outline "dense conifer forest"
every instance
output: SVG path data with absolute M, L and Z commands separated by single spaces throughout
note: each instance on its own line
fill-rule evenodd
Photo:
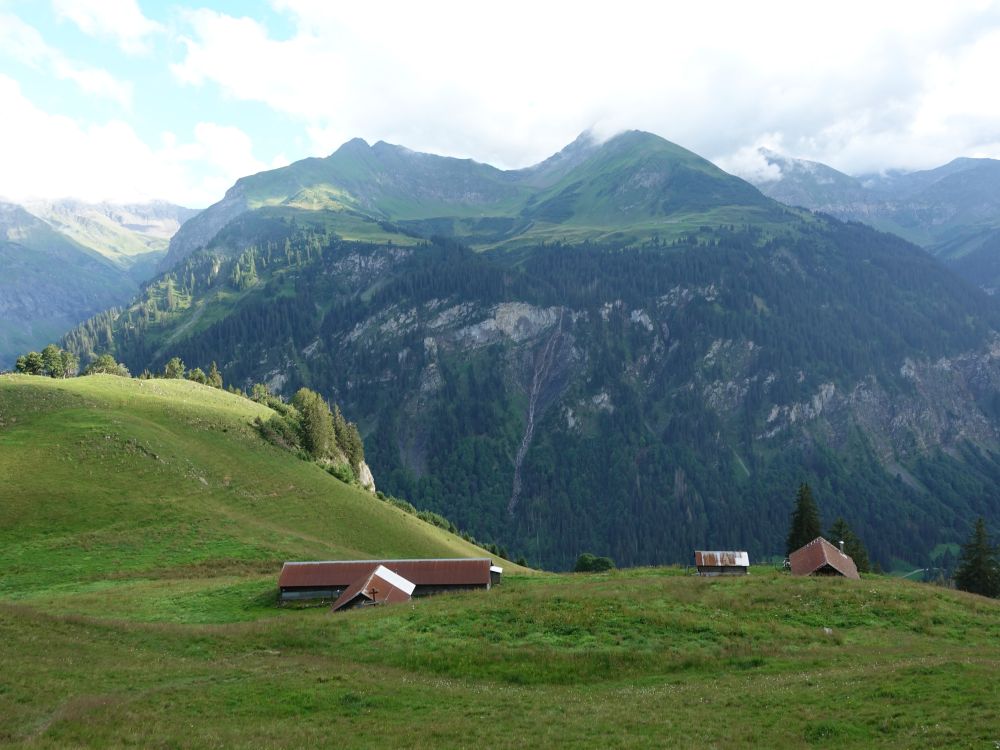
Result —
M 432 238 L 411 247 L 343 241 L 324 228 L 294 217 L 250 214 L 233 223 L 210 248 L 193 254 L 148 286 L 136 304 L 95 317 L 66 336 L 64 345 L 86 361 L 97 352 L 111 351 L 134 372 L 161 369 L 169 355 L 204 368 L 216 359 L 231 383 L 267 382 L 289 396 L 305 386 L 340 404 L 361 427 L 368 459 L 382 488 L 446 515 L 482 537 L 506 540 L 514 553 L 546 565 L 569 568 L 582 548 L 609 555 L 621 564 L 685 561 L 695 546 L 746 547 L 756 556 L 780 554 L 794 487 L 807 480 L 831 516 L 846 518 L 881 564 L 924 561 L 944 543 L 958 542 L 972 516 L 1000 514 L 991 490 L 1000 480 L 1000 459 L 971 441 L 887 457 L 863 426 L 843 415 L 827 426 L 796 425 L 772 435 L 775 412 L 811 402 L 824 387 L 848 394 L 861 383 L 876 383 L 881 399 L 917 398 L 919 388 L 902 367 L 906 361 L 930 361 L 982 348 L 1000 324 L 996 304 L 901 239 L 818 216 L 781 235 L 746 226 L 710 226 L 680 239 L 632 244 L 550 244 L 481 253 L 448 238 Z M 468 325 L 511 303 L 551 317 L 546 326 L 518 340 L 490 335 L 471 345 Z M 552 362 L 532 399 L 532 372 L 546 355 Z M 1000 403 L 985 395 L 975 409 L 995 421 Z M 536 424 L 522 453 L 527 414 Z

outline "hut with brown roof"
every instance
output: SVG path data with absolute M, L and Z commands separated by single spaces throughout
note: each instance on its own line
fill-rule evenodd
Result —
M 360 578 L 343 592 L 334 603 L 331 611 L 364 606 L 399 603 L 409 601 L 415 589 L 415 584 L 383 566 L 379 565 L 368 574 Z
M 457 559 L 424 559 L 285 562 L 278 581 L 282 602 L 321 599 L 338 599 L 346 589 L 372 573 L 380 565 L 414 584 L 413 596 L 421 596 L 446 591 L 489 588 L 500 581 L 502 568 L 495 566 L 490 558 L 461 558 Z
M 852 558 L 823 538 L 819 537 L 790 554 L 789 559 L 792 574 L 799 576 L 820 575 L 841 576 L 856 580 L 860 579 L 856 566 Z

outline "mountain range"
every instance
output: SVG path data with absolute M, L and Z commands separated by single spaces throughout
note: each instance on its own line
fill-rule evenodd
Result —
M 484 248 L 552 242 L 623 242 L 652 236 L 673 237 L 708 223 L 750 223 L 761 225 L 785 222 L 787 211 L 743 181 L 730 176 L 706 160 L 681 147 L 645 132 L 629 131 L 602 143 L 585 133 L 560 152 L 530 168 L 506 171 L 472 161 L 416 152 L 380 141 L 370 146 L 361 139 L 350 140 L 326 159 L 306 159 L 285 167 L 240 179 L 220 201 L 183 226 L 173 239 L 160 268 L 168 269 L 193 251 L 210 243 L 229 222 L 253 210 L 268 209 L 268 216 L 289 216 L 301 211 L 322 212 L 329 229 L 344 239 L 406 242 L 407 237 L 451 236 L 470 246 Z
M 30 349 L 37 349 L 58 339 L 64 332 L 99 311 L 128 302 L 139 290 L 139 285 L 155 274 L 157 261 L 166 253 L 168 241 L 195 211 L 163 202 L 131 205 L 91 204 L 70 200 L 56 201 L 35 201 L 20 205 L 0 201 L 0 314 L 0 369 L 11 366 L 16 356 Z
M 938 168 L 913 172 L 891 171 L 885 173 L 850 176 L 821 163 L 791 158 L 762 148 L 761 155 L 772 169 L 766 179 L 758 178 L 755 183 L 763 193 L 784 203 L 823 212 L 844 220 L 861 221 L 883 231 L 891 232 L 923 247 L 967 278 L 991 290 L 1000 286 L 1000 161 L 986 158 L 958 158 Z
M 812 483 L 828 521 L 845 516 L 881 564 L 927 563 L 961 539 L 974 516 L 1000 519 L 1000 310 L 988 295 L 950 272 L 924 250 L 894 235 L 783 204 L 694 154 L 651 134 L 631 131 L 601 143 L 586 135 L 534 168 L 511 171 L 354 139 L 330 156 L 243 178 L 218 203 L 186 222 L 172 239 L 163 269 L 126 309 L 99 314 L 67 335 L 64 343 L 83 357 L 111 351 L 135 372 L 159 370 L 173 355 L 203 369 L 216 360 L 230 383 L 264 382 L 285 396 L 306 385 L 339 404 L 361 428 L 378 487 L 448 516 L 463 528 L 548 567 L 567 568 L 582 548 L 630 564 L 685 561 L 695 547 L 748 549 L 754 558 L 780 553 L 794 491 L 801 481 Z

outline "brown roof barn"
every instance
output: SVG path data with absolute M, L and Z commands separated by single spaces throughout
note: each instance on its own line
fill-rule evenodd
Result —
M 856 580 L 860 579 L 856 566 L 852 558 L 821 537 L 819 537 L 790 554 L 789 558 L 792 574 L 800 576 L 817 575 L 838 575 Z
M 380 564 L 367 575 L 360 578 L 340 595 L 332 607 L 332 611 L 360 606 L 397 603 L 409 601 L 416 585 Z
M 480 588 L 489 588 L 500 581 L 502 568 L 494 566 L 490 558 L 461 558 L 455 559 L 352 560 L 348 561 L 312 561 L 284 563 L 278 582 L 282 601 L 337 598 L 349 587 L 381 565 L 415 585 L 413 596 L 420 596 L 444 591 Z

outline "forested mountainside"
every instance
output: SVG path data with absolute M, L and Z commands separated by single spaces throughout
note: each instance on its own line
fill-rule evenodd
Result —
M 841 219 L 861 221 L 882 230 L 892 232 L 924 247 L 969 280 L 992 290 L 1000 286 L 1000 160 L 960 158 L 935 169 L 910 172 L 897 171 L 852 177 L 820 163 L 786 157 L 763 149 L 762 155 L 772 169 L 767 178 L 758 180 L 757 185 L 765 194 L 785 203 L 824 212 Z
M 461 526 L 539 564 L 564 568 L 584 549 L 613 556 L 620 564 L 686 561 L 695 547 L 748 548 L 752 557 L 780 553 L 795 486 L 811 482 L 828 521 L 843 514 L 881 562 L 926 560 L 939 544 L 960 541 L 975 515 L 999 519 L 1000 317 L 994 302 L 906 241 L 855 224 L 789 214 L 790 231 L 777 232 L 746 225 L 708 226 L 670 242 L 546 244 L 475 253 L 452 239 L 372 243 L 344 241 L 331 231 L 326 212 L 281 208 L 249 212 L 148 286 L 137 304 L 96 317 L 67 336 L 66 344 L 82 356 L 110 350 L 136 373 L 179 355 L 192 367 L 218 360 L 228 382 L 265 381 L 285 395 L 306 384 L 337 402 L 363 430 L 366 453 L 381 489 L 443 513 Z

